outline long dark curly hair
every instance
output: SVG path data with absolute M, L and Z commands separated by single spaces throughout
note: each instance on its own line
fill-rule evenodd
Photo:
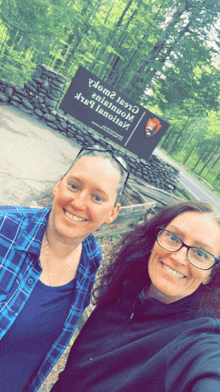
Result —
M 148 273 L 148 261 L 157 236 L 157 226 L 165 227 L 177 216 L 185 212 L 196 212 L 205 214 L 209 212 L 220 226 L 220 216 L 215 212 L 210 204 L 205 202 L 190 201 L 180 203 L 166 207 L 150 219 L 145 221 L 141 226 L 137 226 L 134 231 L 127 234 L 113 249 L 107 261 L 104 261 L 97 278 L 95 286 L 92 293 L 93 297 L 93 304 L 100 305 L 111 301 L 116 301 L 121 297 L 123 284 L 124 280 L 130 276 L 136 277 L 143 282 L 143 286 L 150 285 L 151 282 Z M 212 269 L 210 282 L 206 285 L 201 285 L 197 290 L 199 293 L 200 309 L 206 311 L 214 317 L 220 315 L 220 264 Z

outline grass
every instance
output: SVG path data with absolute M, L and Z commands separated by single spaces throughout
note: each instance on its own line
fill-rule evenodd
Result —
M 174 194 L 179 197 L 183 198 L 185 200 L 195 200 L 192 195 L 188 192 L 187 191 L 180 183 L 177 183 L 176 187 L 174 191 Z
M 117 235 L 109 236 L 104 236 L 99 238 L 98 241 L 100 244 L 104 244 L 106 241 L 111 242 L 115 242 L 116 240 L 118 241 L 123 237 L 119 234 L 115 234 Z

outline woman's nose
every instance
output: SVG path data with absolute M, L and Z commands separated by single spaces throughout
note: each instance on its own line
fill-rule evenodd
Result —
M 86 197 L 87 199 L 86 193 L 82 191 L 83 192 L 78 192 L 78 193 L 74 195 L 74 197 L 71 202 L 71 204 L 74 206 L 72 207 L 82 208 L 80 209 L 85 208 L 86 204 Z
M 182 264 L 188 264 L 188 260 L 187 255 L 188 251 L 186 247 L 184 245 L 183 247 L 178 250 L 179 251 L 173 252 L 172 253 L 172 257 L 175 258 L 176 262 L 178 262 Z

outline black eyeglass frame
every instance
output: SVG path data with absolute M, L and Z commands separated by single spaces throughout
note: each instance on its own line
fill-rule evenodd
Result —
M 123 193 L 129 178 L 130 173 L 128 169 L 122 164 L 118 158 L 121 158 L 123 161 L 123 159 L 120 155 L 117 159 L 117 157 L 112 150 L 108 149 L 100 148 L 95 148 L 91 146 L 92 147 L 82 147 L 76 156 L 75 159 L 84 151 L 92 151 L 105 152 L 109 152 L 113 159 L 115 159 L 117 162 L 123 169 L 127 174 L 121 194 L 122 195 Z
M 157 230 L 159 230 L 157 234 L 157 243 L 164 249 L 170 251 L 168 252 L 173 252 L 173 253 L 178 251 L 184 247 L 188 248 L 187 249 L 187 259 L 191 265 L 192 265 L 199 269 L 204 270 L 208 270 L 220 263 L 220 259 L 216 258 L 214 255 L 207 251 L 201 248 L 193 246 L 190 246 L 184 243 L 184 242 L 179 236 L 172 232 L 168 230 L 161 227 L 157 227 Z M 188 257 L 188 253 L 190 248 L 195 248 L 207 253 L 211 255 L 215 260 L 212 266 L 208 268 L 202 268 L 198 267 L 191 262 Z M 182 244 L 178 250 L 172 251 L 165 248 L 160 244 L 159 239 L 159 235 L 161 231 L 165 231 L 174 235 L 182 242 Z

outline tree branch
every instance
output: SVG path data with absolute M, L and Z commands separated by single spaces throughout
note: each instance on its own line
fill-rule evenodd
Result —
M 1 12 L 0 14 L 0 18 L 11 27 L 15 28 L 19 31 L 23 33 L 26 33 L 29 34 L 33 32 L 31 30 L 27 30 L 21 29 L 15 24 L 11 22 L 8 21 L 2 14 Z

